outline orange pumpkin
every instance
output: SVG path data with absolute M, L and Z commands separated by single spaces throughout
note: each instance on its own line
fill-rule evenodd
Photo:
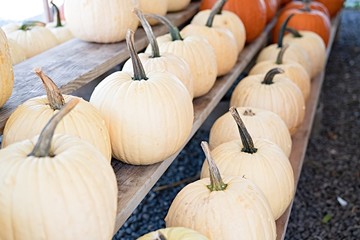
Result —
M 317 10 L 309 10 L 289 9 L 282 12 L 279 17 L 273 31 L 273 42 L 277 42 L 277 40 L 282 24 L 290 15 L 295 14 L 290 20 L 287 25 L 289 28 L 293 28 L 297 30 L 305 30 L 314 32 L 318 34 L 324 41 L 327 46 L 330 36 L 330 32 L 331 24 L 329 17 L 324 14 L 324 13 Z
M 317 10 L 322 12 L 328 16 L 330 17 L 330 14 L 326 6 L 322 3 L 314 1 L 306 1 L 302 0 L 304 1 L 292 1 L 288 3 L 283 7 L 282 11 L 285 11 L 289 9 L 306 9 L 308 8 L 312 10 Z
M 293 0 L 279 0 L 280 4 L 280 5 L 284 5 L 292 1 Z
M 249 43 L 256 39 L 262 32 L 266 25 L 266 8 L 264 0 L 228 0 L 224 6 L 223 10 L 228 10 L 233 12 L 237 14 L 240 18 L 244 24 L 246 31 L 246 43 Z M 214 4 L 217 0 L 202 0 L 200 6 L 200 10 L 211 9 Z
M 276 0 L 264 0 L 266 8 L 266 17 L 267 17 L 266 21 L 269 22 L 272 20 L 275 15 L 278 8 L 278 1 Z
M 336 15 L 342 8 L 344 3 L 344 0 L 316 0 L 316 2 L 320 2 L 324 4 L 327 8 L 330 14 L 330 17 L 332 17 Z

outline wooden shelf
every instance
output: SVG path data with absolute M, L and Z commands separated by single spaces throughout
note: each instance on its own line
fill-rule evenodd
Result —
M 305 118 L 301 126 L 298 130 L 292 137 L 292 151 L 290 157 L 290 161 L 294 171 L 294 173 L 296 188 L 299 180 L 303 164 L 310 135 L 314 120 L 324 78 L 325 76 L 325 66 L 324 70 L 320 73 L 313 79 L 311 83 L 311 90 L 309 98 L 306 104 Z M 283 240 L 285 236 L 293 202 L 292 202 L 288 208 L 282 216 L 276 221 L 277 233 L 277 240 Z M 327 52 L 326 63 L 330 54 L 340 20 L 341 12 L 335 17 L 333 18 L 332 23 L 330 40 L 327 48 Z
M 0 133 L 2 133 L 7 119 L 17 106 L 29 99 L 38 96 L 46 94 L 41 81 L 33 72 L 35 68 L 40 67 L 52 78 L 61 90 L 63 94 L 69 94 L 90 82 L 129 58 L 129 54 L 126 45 L 125 41 L 112 44 L 102 44 L 85 42 L 78 39 L 73 39 L 22 62 L 14 66 L 14 73 L 15 77 L 13 93 L 8 101 L 0 110 Z M 175 25 L 179 26 L 189 21 L 198 10 L 199 6 L 199 2 L 193 2 L 184 10 L 180 12 L 167 14 L 167 16 Z M 145 33 L 141 27 L 136 31 L 135 38 L 135 47 L 139 50 L 144 49 L 148 44 Z M 152 27 L 156 36 L 162 35 L 168 32 L 167 28 L 163 25 Z

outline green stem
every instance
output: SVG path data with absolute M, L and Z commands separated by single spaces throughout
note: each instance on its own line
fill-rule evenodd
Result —
M 75 98 L 70 101 L 54 115 L 52 117 L 42 130 L 36 144 L 33 149 L 31 153 L 27 156 L 31 156 L 39 158 L 52 156 L 50 154 L 51 143 L 54 135 L 54 133 L 56 128 L 58 124 L 63 118 L 63 117 L 71 111 L 77 104 L 80 100 L 80 99 Z
M 304 8 L 302 10 L 306 12 L 310 12 L 311 11 L 311 7 L 310 6 L 311 0 L 303 0 Z
M 56 19 L 56 23 L 55 27 L 63 27 L 62 23 L 61 22 L 60 11 L 57 5 L 52 2 L 54 1 L 50 1 L 50 3 L 54 9 L 55 11 Z
M 282 23 L 281 28 L 279 32 L 278 43 L 278 48 L 282 48 L 283 44 L 283 40 L 287 26 L 290 20 L 295 14 L 291 14 L 285 19 L 286 20 Z
M 214 5 L 211 10 L 210 14 L 207 20 L 206 25 L 207 27 L 211 27 L 213 26 L 213 22 L 215 17 L 215 15 L 221 14 L 222 10 L 224 6 L 227 1 L 228 0 L 218 0 Z
M 132 62 L 134 75 L 133 79 L 136 80 L 145 80 L 149 79 L 146 76 L 145 71 L 139 58 L 135 49 L 134 44 L 134 31 L 133 31 L 129 29 L 127 32 L 126 39 L 127 46 L 130 53 L 131 60 Z
M 202 140 L 201 145 L 207 160 L 208 166 L 209 164 L 210 180 L 210 185 L 207 186 L 210 191 L 223 191 L 226 189 L 227 185 L 227 184 L 224 183 L 220 174 L 219 170 L 216 165 L 213 158 L 212 158 L 209 146 L 207 142 Z
M 24 21 L 20 27 L 19 30 L 23 30 L 26 31 L 30 30 L 34 27 L 37 26 L 44 27 L 47 25 L 43 22 L 39 21 Z
M 147 38 L 151 46 L 152 50 L 152 56 L 150 56 L 154 58 L 158 57 L 161 57 L 159 47 L 155 36 L 149 23 L 146 19 L 142 11 L 136 8 L 135 7 L 134 11 L 137 16 L 138 17 L 147 36 Z
M 34 70 L 36 75 L 42 80 L 44 88 L 45 88 L 50 107 L 54 110 L 59 110 L 64 106 L 65 102 L 60 90 L 50 77 L 44 74 L 40 68 L 37 68 Z
M 279 68 L 274 68 L 270 70 L 266 73 L 266 74 L 263 81 L 260 83 L 269 85 L 274 83 L 273 80 L 274 76 L 277 74 L 283 73 L 284 71 L 283 69 Z
M 275 63 L 278 65 L 284 64 L 283 63 L 283 57 L 286 50 L 288 49 L 289 45 L 290 44 L 286 44 L 282 46 L 277 56 L 277 58 Z
M 246 152 L 247 153 L 252 154 L 257 152 L 257 148 L 255 148 L 253 141 L 244 124 L 236 108 L 237 107 L 230 107 L 229 112 L 230 110 L 230 112 L 237 124 L 240 135 L 241 140 L 243 145 L 242 152 Z
M 303 37 L 298 30 L 297 30 L 293 28 L 288 27 L 287 29 L 286 27 L 286 31 L 292 34 L 293 36 L 293 37 L 297 38 L 301 38 Z
M 160 15 L 147 13 L 148 14 L 143 14 L 147 17 L 150 17 L 155 19 L 159 21 L 167 27 L 171 36 L 172 40 L 173 41 L 180 40 L 182 41 L 183 39 L 180 33 L 180 31 L 176 26 L 172 24 L 170 20 L 169 20 L 165 17 Z

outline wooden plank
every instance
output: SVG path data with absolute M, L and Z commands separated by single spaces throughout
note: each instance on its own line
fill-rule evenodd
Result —
M 182 149 L 179 152 L 170 157 L 163 162 L 148 166 L 135 166 L 124 164 L 116 160 L 112 160 L 112 165 L 116 174 L 119 191 L 118 196 L 118 208 L 115 229 L 115 233 L 116 233 L 146 195 L 170 165 Z M 215 84 L 208 94 L 193 100 L 194 108 L 194 121 L 192 130 L 188 140 L 192 137 L 206 119 L 217 105 L 238 77 L 261 49 L 268 43 L 268 36 L 275 23 L 274 19 L 267 27 L 258 39 L 244 49 L 240 54 L 237 62 L 231 72 L 224 76 L 217 79 Z
M 297 187 L 301 172 L 303 163 L 305 158 L 306 151 L 314 120 L 322 86 L 324 80 L 325 74 L 325 66 L 324 69 L 319 75 L 312 79 L 311 86 L 311 90 L 309 98 L 306 105 L 305 119 L 301 126 L 298 130 L 292 137 L 293 144 L 292 147 L 292 151 L 290 157 L 290 161 L 294 171 L 295 183 Z M 290 205 L 283 215 L 276 221 L 277 233 L 277 239 L 282 240 L 285 238 L 286 230 L 288 223 L 293 203 L 293 200 Z M 326 61 L 330 54 L 332 45 L 334 41 L 340 20 L 341 12 L 332 20 L 331 34 L 330 39 L 327 50 L 327 54 Z
M 31 98 L 45 94 L 41 81 L 38 78 L 33 72 L 33 68 L 40 67 L 53 79 L 59 87 L 63 94 L 69 94 L 88 83 L 129 58 L 129 56 L 125 41 L 112 44 L 101 44 L 82 41 L 78 39 L 73 39 L 58 46 L 33 57 L 14 66 L 14 72 L 15 78 L 14 83 L 14 87 L 12 95 L 5 105 L 0 110 L 0 133 L 2 133 L 7 119 L 17 106 Z M 175 13 L 170 13 L 166 16 L 177 26 L 184 24 L 189 21 L 198 10 L 199 6 L 199 2 L 193 2 L 185 10 Z M 135 40 L 135 48 L 142 51 L 148 44 L 145 33 L 141 27 L 136 31 Z M 167 33 L 167 28 L 163 25 L 158 25 L 153 28 L 155 36 L 158 36 Z

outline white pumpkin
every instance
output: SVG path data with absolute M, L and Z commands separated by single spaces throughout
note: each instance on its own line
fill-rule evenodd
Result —
M 12 93 L 14 82 L 14 75 L 12 63 L 12 59 L 9 47 L 8 40 L 4 32 L 0 28 L 0 106 L 1 108 L 10 97 Z

